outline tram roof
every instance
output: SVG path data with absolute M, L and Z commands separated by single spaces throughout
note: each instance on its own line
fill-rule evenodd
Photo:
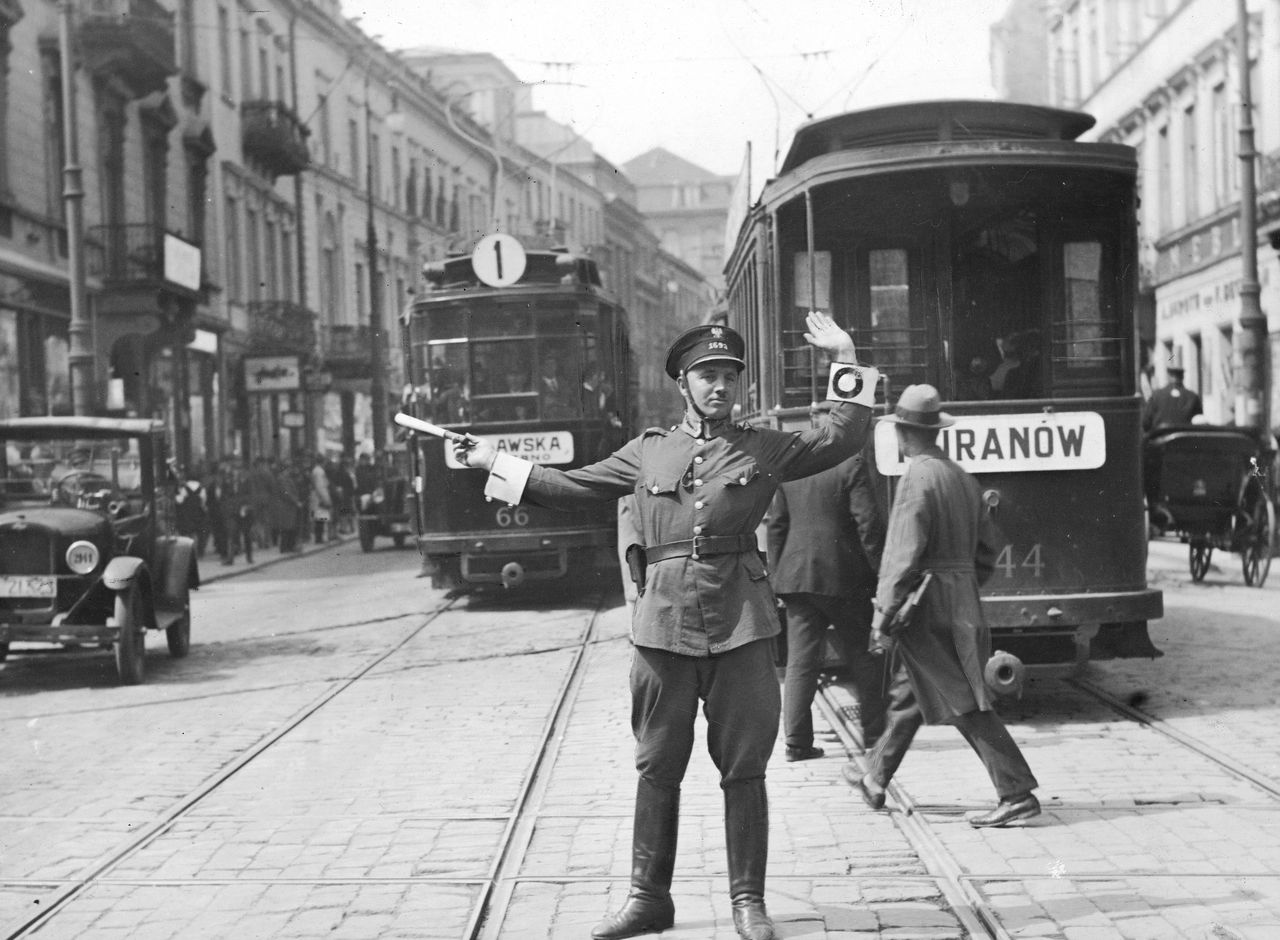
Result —
M 825 153 L 921 143 L 1012 139 L 1073 140 L 1093 126 L 1096 120 L 1087 113 L 1012 102 L 979 100 L 934 100 L 891 105 L 851 112 L 806 122 L 796 132 L 780 173 L 784 174 Z

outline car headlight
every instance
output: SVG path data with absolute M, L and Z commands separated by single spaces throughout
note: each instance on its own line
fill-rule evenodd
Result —
M 88 574 L 96 568 L 100 559 L 99 549 L 91 542 L 84 540 L 78 540 L 69 546 L 65 555 L 66 562 L 71 571 L 80 575 Z

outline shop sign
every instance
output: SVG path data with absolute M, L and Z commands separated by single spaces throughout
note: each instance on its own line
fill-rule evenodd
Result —
M 244 358 L 245 386 L 247 392 L 265 392 L 292 391 L 300 388 L 301 380 L 299 356 L 279 356 L 277 357 L 248 357 Z
M 200 287 L 201 273 L 201 248 L 165 232 L 163 246 L 163 273 L 165 280 L 192 291 L 198 291 Z
M 305 427 L 306 421 L 306 415 L 302 412 L 285 412 L 281 414 L 281 425 L 286 428 L 296 429 Z

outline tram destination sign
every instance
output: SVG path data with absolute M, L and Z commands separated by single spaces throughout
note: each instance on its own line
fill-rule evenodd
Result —
M 526 459 L 536 464 L 553 465 L 570 463 L 574 458 L 574 444 L 572 433 L 568 431 L 533 431 L 499 434 L 481 434 L 471 433 L 471 436 L 494 446 L 499 452 Z M 456 460 L 451 446 L 445 446 L 445 464 L 454 469 L 463 469 L 463 465 Z
M 945 454 L 970 473 L 1029 472 L 1095 469 L 1104 465 L 1106 458 L 1105 426 L 1101 415 L 1094 412 L 1061 412 L 968 416 L 956 417 L 956 424 L 939 432 L 938 443 Z M 876 464 L 880 474 L 898 477 L 906 471 L 906 461 L 899 451 L 892 422 L 877 422 L 875 433 Z

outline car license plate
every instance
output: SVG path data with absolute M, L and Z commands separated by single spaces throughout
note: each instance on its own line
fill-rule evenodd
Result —
M 56 596 L 57 590 L 57 581 L 55 577 L 45 576 L 2 575 L 0 579 L 0 597 L 21 598 L 52 598 Z

